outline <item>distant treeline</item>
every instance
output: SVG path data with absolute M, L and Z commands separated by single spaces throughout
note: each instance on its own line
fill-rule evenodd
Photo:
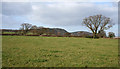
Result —
M 72 32 L 71 33 L 66 31 L 66 30 L 58 28 L 49 28 L 39 27 L 39 30 L 38 28 L 36 29 L 32 29 L 32 28 L 27 31 L 27 33 L 23 33 L 26 31 L 24 30 L 19 30 L 5 29 L 1 29 L 2 32 L 1 35 L 8 35 L 15 36 L 13 35 L 19 36 L 23 36 L 21 35 L 28 36 L 46 36 L 51 37 L 49 36 L 54 37 L 80 37 L 93 38 L 93 34 L 89 32 L 84 31 Z M 101 37 L 106 37 L 106 33 L 103 34 L 105 35 L 101 34 L 101 36 L 99 35 Z
M 70 36 L 70 33 L 63 29 L 55 28 L 40 28 L 38 29 L 31 29 L 27 30 L 27 32 L 26 34 L 26 30 L 16 30 L 4 29 L 0 30 L 2 31 L 2 35 L 19 35 L 32 36 Z
M 61 37 L 82 37 L 93 38 L 93 33 L 88 32 L 84 31 L 70 32 L 67 31 L 63 29 L 59 28 L 52 28 L 38 27 L 36 25 L 32 25 L 28 23 L 24 23 L 22 24 L 21 25 L 21 26 L 19 30 L 5 29 L 1 29 L 1 35 L 10 35 L 23 36 L 23 35 L 26 36 L 46 36 Z M 106 32 L 101 30 L 101 31 L 98 32 L 97 37 L 99 38 L 103 38 L 104 37 L 105 39 L 106 35 Z

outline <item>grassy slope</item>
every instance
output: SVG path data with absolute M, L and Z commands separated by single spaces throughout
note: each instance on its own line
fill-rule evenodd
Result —
M 50 37 L 26 36 L 3 36 L 3 41 L 2 39 L 3 46 L 2 44 L 3 53 L 2 58 L 3 56 L 3 63 L 2 61 L 3 67 L 12 67 L 10 66 L 19 67 L 86 67 L 84 66 L 93 67 L 113 67 L 118 66 L 118 40 L 114 39 L 93 39 L 85 38 L 61 37 Z

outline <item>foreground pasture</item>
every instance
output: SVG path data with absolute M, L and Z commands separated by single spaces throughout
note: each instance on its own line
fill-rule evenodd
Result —
M 65 37 L 48 37 L 30 36 L 3 36 L 2 39 L 2 66 L 5 67 L 114 67 L 118 66 L 118 40 L 116 39 L 97 39 L 83 38 Z

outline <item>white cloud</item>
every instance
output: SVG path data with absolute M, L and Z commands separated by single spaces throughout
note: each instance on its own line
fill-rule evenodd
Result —
M 35 22 L 40 22 L 44 24 L 56 26 L 67 26 L 71 25 L 69 26 L 81 25 L 83 18 L 93 15 L 100 14 L 102 14 L 108 17 L 110 17 L 115 21 L 113 22 L 117 23 L 117 7 L 112 7 L 108 5 L 100 4 L 100 5 L 93 3 L 78 3 L 74 2 L 76 3 L 65 3 L 49 4 L 36 4 L 38 5 L 34 4 L 32 5 L 33 11 L 33 13 L 32 14 L 28 16 L 29 20 L 31 20 Z

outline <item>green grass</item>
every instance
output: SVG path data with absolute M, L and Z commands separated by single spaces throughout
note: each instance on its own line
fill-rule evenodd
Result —
M 3 34 L 15 34 L 15 32 L 3 32 Z
M 62 37 L 48 37 L 30 36 L 3 36 L 2 43 L 2 66 L 5 67 L 87 67 L 117 67 L 118 65 L 118 40 L 116 39 L 94 39 L 86 38 Z

